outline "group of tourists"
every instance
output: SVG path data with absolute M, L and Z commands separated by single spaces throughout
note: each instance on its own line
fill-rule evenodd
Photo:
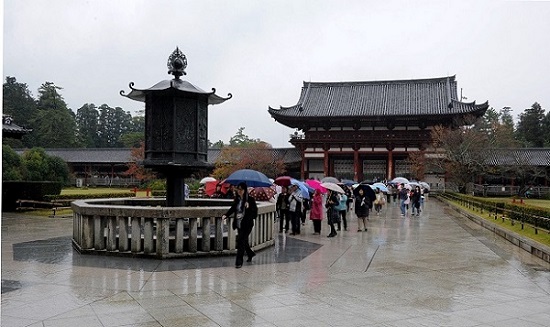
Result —
M 322 194 L 317 188 L 309 199 L 304 198 L 298 185 L 291 184 L 287 187 L 283 187 L 277 197 L 276 206 L 279 222 L 279 233 L 291 231 L 289 235 L 299 235 L 302 231 L 301 226 L 305 225 L 307 214 L 309 210 L 309 219 L 313 222 L 314 235 L 320 235 L 321 231 L 322 221 L 326 216 L 330 229 L 329 238 L 336 236 L 338 231 L 348 231 L 348 213 L 352 207 L 357 219 L 358 232 L 368 232 L 367 223 L 371 209 L 379 215 L 384 205 L 388 204 L 390 197 L 390 192 L 382 192 L 378 187 L 373 198 L 366 195 L 364 188 L 358 187 L 354 193 L 350 186 L 342 185 L 343 194 L 329 189 L 327 194 Z M 238 230 L 236 268 L 241 268 L 244 260 L 244 253 L 248 256 L 248 263 L 256 255 L 248 243 L 248 239 L 254 225 L 254 221 L 258 211 L 255 199 L 248 194 L 246 183 L 240 183 L 236 188 L 232 205 L 223 218 L 235 214 L 232 228 Z M 401 216 L 405 216 L 410 206 L 412 210 L 412 215 L 420 215 L 424 197 L 423 190 L 418 186 L 410 189 L 401 184 L 396 187 L 394 202 L 399 199 Z M 222 191 L 217 189 L 215 194 Z
M 341 185 L 346 192 L 342 194 L 331 190 L 324 194 L 317 190 L 311 195 L 311 199 L 304 199 L 297 185 L 291 185 L 288 187 L 282 187 L 282 191 L 278 195 L 276 203 L 276 208 L 279 220 L 279 233 L 288 232 L 290 231 L 289 235 L 299 235 L 309 212 L 309 218 L 313 224 L 314 235 L 320 235 L 321 231 L 322 221 L 326 216 L 330 229 L 330 233 L 326 236 L 331 237 L 336 236 L 338 231 L 342 230 L 347 231 L 349 214 L 352 208 L 358 220 L 358 232 L 367 231 L 367 220 L 370 212 L 373 206 L 371 199 L 360 188 L 354 195 L 350 186 Z
M 425 191 L 418 186 L 416 186 L 412 189 L 406 188 L 404 184 L 399 184 L 397 195 L 399 199 L 400 206 L 401 216 L 405 216 L 411 207 L 411 215 L 419 216 L 423 206 L 423 202 L 425 198 L 424 193 Z

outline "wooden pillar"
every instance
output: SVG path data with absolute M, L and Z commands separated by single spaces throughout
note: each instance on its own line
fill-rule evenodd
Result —
M 353 148 L 354 152 L 354 181 L 359 182 L 361 181 L 359 176 L 359 172 L 361 169 L 359 161 L 359 148 L 358 146 L 354 146 Z
M 329 151 L 329 147 L 328 145 L 324 145 L 323 149 L 324 151 L 324 175 L 326 176 L 330 176 L 329 167 L 329 154 L 328 149 Z
M 394 167 L 393 158 L 393 154 L 392 150 L 388 150 L 387 167 L 387 180 L 390 181 L 395 177 L 394 174 Z
M 305 150 L 304 148 L 300 148 L 301 156 L 301 157 L 300 176 L 301 180 L 305 180 L 305 166 L 306 162 L 305 155 Z

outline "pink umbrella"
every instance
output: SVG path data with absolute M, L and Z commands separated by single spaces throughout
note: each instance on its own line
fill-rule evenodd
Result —
M 322 186 L 320 181 L 316 180 L 309 179 L 304 182 L 309 185 L 311 187 L 316 190 L 318 190 L 322 193 L 326 193 L 327 191 L 327 189 L 326 188 Z

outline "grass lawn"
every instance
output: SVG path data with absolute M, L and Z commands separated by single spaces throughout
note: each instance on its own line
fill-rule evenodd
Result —
M 105 194 L 120 193 L 124 193 L 129 192 L 133 190 L 132 188 L 74 188 L 70 187 L 72 188 L 66 188 L 62 189 L 61 194 L 64 195 L 71 195 L 92 194 Z
M 524 197 L 523 201 L 526 205 L 538 207 L 550 210 L 550 200 L 540 199 L 525 199 Z M 497 202 L 504 202 L 511 203 L 515 202 L 513 198 L 505 198 L 501 197 L 499 198 L 482 198 L 490 201 Z M 516 204 L 520 203 L 520 199 L 515 199 Z
M 103 194 L 107 195 L 115 193 L 125 193 L 129 192 L 133 190 L 132 188 L 76 188 L 72 187 L 62 189 L 61 194 L 64 195 L 85 195 L 87 194 L 92 195 Z M 50 209 L 34 209 L 30 212 L 34 215 L 47 217 L 52 216 L 54 210 Z M 72 215 L 72 209 L 61 209 L 56 211 L 56 217 L 60 216 L 59 217 Z M 138 191 L 135 197 L 147 197 L 146 191 Z
M 463 206 L 459 205 L 455 202 L 455 205 L 458 205 L 461 209 L 469 213 L 482 218 L 493 223 L 498 225 L 506 229 L 517 233 L 518 234 L 531 239 L 547 246 L 550 246 L 550 233 L 543 230 L 538 230 L 538 234 L 535 234 L 535 230 L 533 226 L 525 224 L 522 230 L 521 223 L 507 219 L 503 221 L 500 217 L 495 220 L 494 217 L 494 213 L 490 213 L 486 212 L 484 214 L 480 214 L 479 211 L 475 211 Z M 502 201 L 504 198 L 495 198 L 495 201 Z M 532 200 L 535 201 L 543 201 L 550 202 L 549 200 Z

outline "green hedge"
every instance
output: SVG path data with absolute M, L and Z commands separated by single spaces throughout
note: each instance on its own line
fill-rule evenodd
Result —
M 525 204 L 504 202 L 497 202 L 486 199 L 458 193 L 447 192 L 451 197 L 459 199 L 463 201 L 473 201 L 484 210 L 489 211 L 493 211 L 497 210 L 499 214 L 504 214 L 511 219 L 524 222 L 550 231 L 550 210 Z
M 7 211 L 13 211 L 17 208 L 16 200 L 49 201 L 45 199 L 46 195 L 56 194 L 60 194 L 62 187 L 62 182 L 44 181 L 2 181 L 2 210 Z
M 116 193 L 109 193 L 87 194 L 79 194 L 47 195 L 44 197 L 46 201 L 51 201 L 62 202 L 68 200 L 90 199 L 113 198 L 118 198 L 135 197 L 135 193 L 131 192 L 125 192 L 121 193 L 120 192 Z

